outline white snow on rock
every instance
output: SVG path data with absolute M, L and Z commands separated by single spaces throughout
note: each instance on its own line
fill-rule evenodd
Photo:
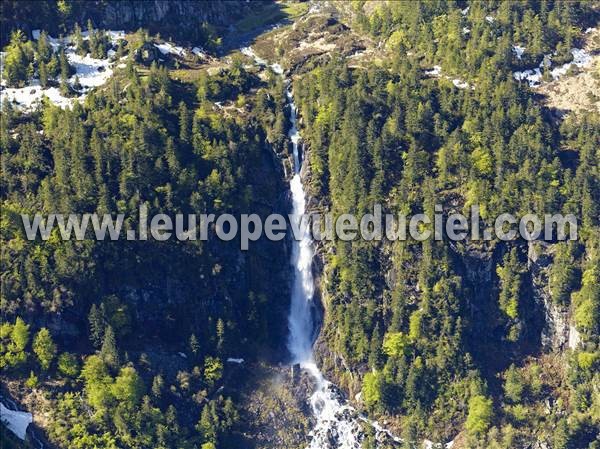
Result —
M 33 110 L 41 100 L 45 96 L 54 104 L 62 108 L 72 107 L 74 101 L 82 101 L 85 95 L 80 98 L 68 98 L 63 96 L 58 88 L 53 87 L 42 89 L 38 80 L 33 80 L 31 85 L 21 88 L 7 88 L 2 90 L 0 98 L 1 102 L 7 101 L 13 103 L 19 108 L 25 110 Z
M 470 85 L 466 82 L 462 80 L 458 79 L 453 79 L 452 81 L 454 86 L 460 89 L 465 89 L 469 88 Z
M 594 27 L 590 27 L 585 30 L 585 34 L 588 34 L 593 32 L 597 29 Z
M 113 44 L 116 43 L 120 40 L 125 39 L 125 32 L 122 30 L 117 31 L 111 30 L 106 30 L 105 33 Z M 83 40 L 89 40 L 90 35 L 90 31 L 82 31 L 81 35 L 82 35 Z
M 70 41 L 70 39 L 68 38 L 57 39 L 50 36 L 47 36 L 47 40 L 49 45 L 52 47 L 55 52 L 62 46 L 66 46 Z M 32 36 L 34 40 L 38 40 L 40 38 L 41 34 L 41 30 L 37 29 L 32 31 Z
M 274 73 L 275 72 L 277 74 L 282 75 L 284 71 L 281 65 L 277 63 L 275 63 L 270 66 Z
M 486 16 L 485 18 L 487 22 L 491 24 L 492 23 L 494 23 L 496 19 L 492 16 Z
M 460 89 L 466 89 L 470 87 L 473 89 L 468 82 L 462 80 L 457 78 L 453 79 L 446 75 L 443 75 L 441 66 L 436 65 L 430 70 L 425 71 L 425 75 L 436 77 L 440 77 L 451 81 L 454 86 Z
M 461 14 L 464 16 L 465 14 L 466 16 L 469 11 L 470 7 L 471 6 L 467 6 L 465 9 L 461 10 Z
M 242 358 L 228 358 L 227 361 L 229 363 L 241 364 L 244 363 L 244 359 Z
M 202 58 L 206 58 L 206 54 L 202 49 L 198 47 L 194 47 L 192 50 L 192 53 Z
M 442 68 L 438 65 L 434 65 L 433 69 L 426 71 L 425 73 L 430 76 L 436 76 L 436 77 L 441 75 Z
M 435 443 L 431 440 L 425 439 L 422 443 L 422 448 L 425 449 L 441 449 L 443 448 L 448 449 L 452 449 L 455 443 L 454 440 L 451 441 L 444 444 L 440 443 Z
M 572 48 L 571 52 L 573 56 L 573 61 L 572 61 L 554 69 L 551 72 L 553 79 L 557 79 L 562 76 L 566 74 L 571 67 L 573 65 L 580 68 L 585 67 L 589 65 L 592 59 L 591 55 L 586 51 L 582 49 Z
M 276 74 L 281 75 L 284 73 L 283 67 L 279 63 L 274 63 L 269 65 L 268 61 L 258 56 L 251 47 L 243 47 L 239 49 L 241 53 L 253 59 L 257 65 L 262 66 L 267 66 L 271 68 Z
M 574 48 L 571 51 L 574 60 L 555 68 L 550 71 L 551 77 L 555 80 L 565 75 L 572 66 L 575 66 L 581 68 L 586 67 L 591 63 L 592 59 L 591 55 L 586 50 Z M 544 59 L 540 64 L 538 68 L 514 72 L 513 75 L 517 81 L 527 81 L 530 87 L 535 87 L 539 86 L 542 80 L 542 74 L 541 69 L 545 68 L 545 65 L 548 70 L 551 65 L 551 55 L 546 55 Z
M 530 87 L 536 87 L 540 83 L 542 78 L 542 74 L 540 68 L 534 68 L 536 69 L 531 69 L 523 71 L 518 71 L 513 73 L 514 78 L 518 81 L 527 81 Z
M 6 425 L 9 430 L 22 440 L 25 440 L 26 432 L 28 426 L 32 421 L 32 414 L 27 412 L 15 411 L 9 409 L 4 406 L 4 404 L 0 403 L 0 418 Z
M 0 102 L 9 101 L 19 108 L 25 110 L 33 110 L 45 95 L 53 103 L 62 108 L 72 107 L 75 101 L 83 102 L 88 91 L 93 88 L 104 85 L 113 74 L 111 59 L 117 54 L 113 49 L 108 51 L 108 59 L 95 59 L 88 55 L 82 56 L 76 53 L 74 47 L 69 45 L 71 38 L 67 37 L 58 39 L 48 36 L 48 42 L 56 53 L 63 46 L 69 64 L 74 67 L 76 73 L 69 78 L 67 82 L 73 88 L 78 77 L 82 92 L 77 97 L 66 97 L 62 95 L 57 87 L 42 88 L 38 79 L 31 80 L 29 85 L 21 88 L 4 88 L 0 95 Z M 106 33 L 113 43 L 125 37 L 124 31 L 107 30 Z M 32 35 L 35 40 L 39 39 L 41 35 L 41 30 L 33 30 Z M 85 31 L 81 33 L 84 39 L 89 39 L 89 32 Z M 125 67 L 122 63 L 116 67 Z
M 266 60 L 258 56 L 251 47 L 242 47 L 244 48 L 240 48 L 240 52 L 245 55 L 253 59 L 256 63 L 257 64 L 262 66 L 266 66 L 268 63 Z
M 96 87 L 105 84 L 112 74 L 112 70 L 110 68 L 111 64 L 108 59 L 98 59 L 92 58 L 89 54 L 83 57 L 73 52 L 67 52 L 67 58 L 70 64 L 75 68 L 76 72 L 77 73 L 68 80 L 71 85 L 75 82 L 75 78 L 79 77 L 80 84 L 84 88 Z
M 308 13 L 310 14 L 317 13 L 321 11 L 321 7 L 322 5 L 318 3 L 312 3 L 309 9 Z
M 115 31 L 111 30 L 107 30 L 106 32 L 109 36 L 112 42 L 115 43 L 119 40 L 125 39 L 125 33 L 123 30 Z
M 469 34 L 471 30 L 467 27 L 463 27 L 462 32 L 463 30 L 463 34 Z
M 512 49 L 518 59 L 522 59 L 522 55 L 523 55 L 525 51 L 525 47 L 524 47 L 517 45 L 513 45 Z
M 166 42 L 162 44 L 154 44 L 155 46 L 163 55 L 172 54 L 184 57 L 186 53 L 184 48 L 183 47 L 175 46 L 167 42 Z

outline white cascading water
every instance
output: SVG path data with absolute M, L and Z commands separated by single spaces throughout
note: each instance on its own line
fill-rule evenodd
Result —
M 289 333 L 287 346 L 292 358 L 292 363 L 298 364 L 314 378 L 316 386 L 315 391 L 309 399 L 316 424 L 310 434 L 311 440 L 307 449 L 360 449 L 365 436 L 360 423 L 367 422 L 375 431 L 377 441 L 402 442 L 376 422 L 367 419 L 346 402 L 340 390 L 333 384 L 325 379 L 314 361 L 313 348 L 315 325 L 313 318 L 314 304 L 314 282 L 312 272 L 313 244 L 309 226 L 299 226 L 306 209 L 306 197 L 300 174 L 301 168 L 301 160 L 299 152 L 300 135 L 297 126 L 297 113 L 289 81 L 286 92 L 288 104 L 291 110 L 290 117 L 291 127 L 288 134 L 293 146 L 294 174 L 290 182 L 290 188 L 293 205 L 291 219 L 299 230 L 305 228 L 301 240 L 293 239 L 292 257 L 291 262 L 294 272 L 290 312 L 288 318 Z M 249 46 L 239 50 L 253 59 L 257 65 L 268 66 L 267 61 L 257 56 Z M 283 70 L 280 64 L 270 64 L 271 70 L 283 76 Z
M 300 241 L 293 239 L 292 262 L 294 277 L 290 310 L 288 318 L 289 328 L 288 347 L 293 359 L 293 363 L 298 363 L 313 376 L 316 382 L 316 390 L 310 398 L 312 409 L 317 422 L 311 433 L 312 439 L 308 449 L 338 448 L 343 449 L 360 449 L 362 432 L 355 412 L 351 407 L 341 402 L 340 394 L 336 387 L 325 379 L 315 363 L 312 350 L 314 330 L 313 314 L 314 306 L 313 300 L 314 286 L 312 270 L 313 249 L 309 226 L 305 226 L 304 233 Z M 287 91 L 288 103 L 291 109 L 290 117 L 291 127 L 288 134 L 293 146 L 294 175 L 290 182 L 293 207 L 290 219 L 296 222 L 297 229 L 301 229 L 300 222 L 306 207 L 306 200 L 300 174 L 301 165 L 299 151 L 300 136 L 297 127 L 297 115 L 290 86 Z

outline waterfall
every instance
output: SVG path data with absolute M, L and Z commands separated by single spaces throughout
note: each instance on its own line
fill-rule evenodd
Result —
M 309 400 L 316 423 L 310 434 L 311 439 L 307 449 L 360 449 L 365 436 L 361 423 L 365 423 L 373 428 L 378 442 L 386 442 L 388 446 L 402 442 L 378 423 L 370 420 L 348 404 L 339 388 L 324 378 L 314 359 L 313 350 L 315 324 L 313 319 L 315 306 L 313 299 L 314 293 L 314 281 L 312 273 L 313 245 L 309 227 L 306 225 L 301 240 L 293 240 L 291 263 L 293 268 L 293 281 L 290 310 L 288 317 L 289 332 L 287 346 L 292 358 L 292 363 L 297 364 L 312 376 L 315 382 L 315 390 Z M 299 146 L 301 138 L 298 128 L 296 107 L 294 101 L 291 82 L 287 81 L 286 96 L 290 112 L 290 128 L 288 135 L 292 143 L 293 149 L 294 174 L 290 182 L 290 189 L 292 200 L 292 213 L 290 219 L 301 230 L 300 221 L 306 210 L 306 197 L 300 174 L 302 163 Z M 268 66 L 276 73 L 283 76 L 283 68 L 277 63 L 269 65 L 267 61 L 257 56 L 249 46 L 239 49 L 242 53 L 254 59 L 255 63 L 260 66 Z
M 294 271 L 291 304 L 288 319 L 289 333 L 287 347 L 293 359 L 293 363 L 307 364 L 312 362 L 312 350 L 314 325 L 312 316 L 313 308 L 314 283 L 312 273 L 313 248 L 309 229 L 307 225 L 300 241 L 294 240 L 293 244 L 291 260 Z M 306 198 L 300 175 L 300 164 L 299 145 L 300 137 L 297 127 L 297 122 L 295 106 L 290 88 L 288 88 L 287 95 L 289 105 L 291 109 L 291 128 L 288 134 L 293 146 L 294 174 L 290 182 L 290 188 L 293 208 L 290 219 L 301 230 L 300 223 L 306 207 Z
M 351 449 L 360 449 L 362 431 L 357 419 L 347 419 L 355 412 L 350 406 L 343 404 L 341 395 L 338 389 L 324 378 L 314 361 L 312 349 L 314 328 L 313 316 L 314 304 L 314 282 L 312 272 L 313 249 L 310 230 L 307 225 L 300 241 L 294 239 L 291 260 L 294 273 L 290 310 L 288 318 L 289 334 L 287 347 L 292 357 L 293 363 L 298 363 L 314 377 L 316 384 L 316 390 L 310 398 L 311 407 L 317 422 L 311 433 L 312 438 L 308 449 L 324 449 L 328 448 Z M 297 125 L 297 114 L 290 85 L 286 93 L 291 112 L 290 117 L 291 127 L 288 134 L 293 146 L 294 175 L 290 182 L 290 188 L 293 206 L 290 220 L 295 221 L 299 229 L 300 220 L 306 210 L 306 197 L 300 174 L 301 164 L 299 150 L 300 136 Z

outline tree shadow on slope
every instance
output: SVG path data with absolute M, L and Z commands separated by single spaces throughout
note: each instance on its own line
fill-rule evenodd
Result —
M 465 349 L 472 355 L 474 363 L 487 383 L 492 392 L 501 392 L 502 380 L 497 376 L 514 363 L 518 364 L 529 355 L 539 354 L 541 347 L 541 334 L 543 326 L 543 315 L 534 299 L 530 271 L 524 271 L 521 276 L 521 288 L 519 292 L 519 315 L 517 320 L 507 320 L 505 314 L 501 309 L 499 300 L 500 288 L 500 281 L 497 271 L 509 249 L 505 244 L 498 244 L 489 252 L 472 252 L 465 254 L 453 253 L 453 258 L 458 272 L 462 274 L 465 290 L 467 294 L 465 325 Z M 517 250 L 520 261 L 524 261 L 526 257 L 522 247 Z M 516 326 L 518 338 L 510 338 L 511 327 Z

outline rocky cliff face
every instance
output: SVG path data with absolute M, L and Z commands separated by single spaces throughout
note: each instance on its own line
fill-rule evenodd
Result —
M 528 267 L 531 273 L 532 289 L 535 301 L 544 312 L 544 325 L 541 336 L 541 342 L 544 349 L 555 351 L 560 351 L 567 348 L 575 349 L 579 343 L 580 339 L 579 333 L 570 322 L 570 309 L 561 306 L 552 300 L 548 285 L 549 272 L 553 259 L 551 246 L 541 242 L 534 243 L 530 242 L 528 248 Z
M 212 2 L 197 0 L 116 0 L 77 2 L 72 3 L 68 11 L 60 12 L 55 2 L 27 0 L 23 1 L 8 1 L 3 4 L 1 16 L 1 42 L 6 44 L 13 29 L 21 29 L 29 34 L 33 29 L 42 28 L 55 35 L 62 33 L 76 22 L 83 26 L 91 19 L 94 26 L 109 29 L 122 29 L 133 31 L 141 27 L 152 32 L 160 32 L 163 37 L 177 37 L 178 39 L 198 43 L 204 36 L 206 32 L 201 25 L 206 22 L 212 26 L 226 28 L 249 12 L 253 5 L 243 1 L 234 0 L 219 2 Z
M 219 26 L 227 26 L 234 18 L 241 17 L 247 8 L 246 3 L 241 1 L 209 2 L 196 0 L 174 1 L 163 0 L 145 1 L 133 0 L 135 1 L 111 1 L 102 3 L 106 5 L 97 17 L 101 17 L 102 23 L 98 25 L 108 28 L 135 28 L 141 26 L 165 25 L 167 23 L 178 24 L 182 27 L 194 26 L 198 27 L 203 21 Z

